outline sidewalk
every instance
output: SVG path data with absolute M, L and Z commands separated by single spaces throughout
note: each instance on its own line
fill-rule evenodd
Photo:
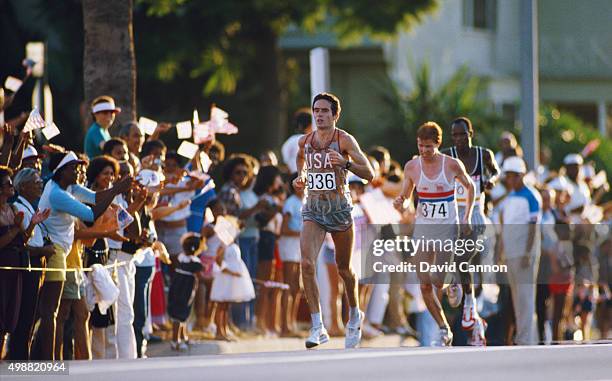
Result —
M 296 338 L 273 338 L 254 337 L 250 338 L 246 338 L 236 342 L 227 342 L 211 340 L 199 340 L 190 346 L 189 351 L 183 352 L 179 352 L 171 350 L 169 341 L 149 345 L 146 353 L 148 357 L 184 356 L 195 355 L 228 354 L 244 353 L 288 351 L 305 350 L 304 339 Z M 408 346 L 418 346 L 418 342 L 408 337 L 405 341 L 400 335 L 383 335 L 370 340 L 363 340 L 361 346 L 365 348 L 378 348 Z M 344 348 L 344 337 L 334 337 L 327 343 L 322 345 L 321 348 L 330 349 L 339 349 Z

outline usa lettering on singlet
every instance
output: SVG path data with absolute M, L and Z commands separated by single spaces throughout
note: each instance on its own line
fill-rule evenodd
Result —
M 314 132 L 306 138 L 304 156 L 307 173 L 307 179 L 306 187 L 308 192 L 345 192 L 347 174 L 345 169 L 333 166 L 329 154 L 332 150 L 341 153 L 339 146 L 339 129 L 336 132 L 328 144 L 324 147 L 320 148 L 316 147 L 313 141 L 314 137 Z
M 426 176 L 422 168 L 423 166 L 421 158 L 419 156 L 420 172 L 420 176 L 416 188 L 419 199 L 417 208 L 416 223 L 427 224 L 458 224 L 457 209 L 457 204 L 455 198 L 455 181 L 449 182 L 445 174 L 445 159 L 446 155 L 443 155 L 442 165 L 440 171 L 435 179 L 431 179 Z

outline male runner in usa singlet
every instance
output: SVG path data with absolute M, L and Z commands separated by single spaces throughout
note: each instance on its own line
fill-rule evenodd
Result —
M 442 151 L 456 159 L 460 160 L 469 171 L 470 176 L 475 186 L 475 202 L 471 221 L 473 233 L 469 238 L 473 240 L 484 239 L 486 225 L 490 223 L 484 212 L 485 208 L 485 190 L 492 188 L 499 175 L 500 171 L 492 151 L 486 148 L 472 145 L 472 140 L 474 133 L 471 121 L 465 117 L 460 117 L 451 122 L 451 135 L 454 146 Z M 465 294 L 461 324 L 462 329 L 472 332 L 469 343 L 474 346 L 486 346 L 485 329 L 486 323 L 479 317 L 474 294 L 473 275 L 467 272 L 460 272 L 462 287 L 454 292 L 456 301 L 461 302 L 461 290 Z M 462 218 L 466 210 L 466 191 L 461 185 L 457 183 L 456 192 L 459 218 Z M 458 258 L 458 262 L 467 262 L 475 259 L 476 252 L 472 252 Z M 482 252 L 477 255 L 486 255 L 487 253 Z
M 358 176 L 369 181 L 375 176 L 373 169 L 353 136 L 335 126 L 341 113 L 340 100 L 330 93 L 321 93 L 314 97 L 312 108 L 316 126 L 316 130 L 300 138 L 298 154 L 296 160 L 298 176 L 293 183 L 294 189 L 305 189 L 302 214 L 304 222 L 301 234 L 301 263 L 304 289 L 312 320 L 312 328 L 306 342 L 306 348 L 312 348 L 329 340 L 329 336 L 323 325 L 320 307 L 318 286 L 316 282 L 315 273 L 316 260 L 326 233 L 330 233 L 335 245 L 338 270 L 344 282 L 349 304 L 349 320 L 346 326 L 345 348 L 354 348 L 359 344 L 361 337 L 361 327 L 364 315 L 359 309 L 356 276 L 350 265 L 354 239 L 354 228 L 351 214 L 352 208 L 351 196 L 347 181 L 347 175 L 349 170 Z
M 434 122 L 428 122 L 419 127 L 417 134 L 417 142 L 419 156 L 407 162 L 404 168 L 404 178 L 401 192 L 394 202 L 395 208 L 402 210 L 406 200 L 410 201 L 415 187 L 418 199 L 413 240 L 432 241 L 432 246 L 422 247 L 413 258 L 418 261 L 417 266 L 421 290 L 426 306 L 439 327 L 439 339 L 430 344 L 441 346 L 451 346 L 453 336 L 433 286 L 443 290 L 447 272 L 440 270 L 433 272 L 420 270 L 424 262 L 441 266 L 453 263 L 453 251 L 447 251 L 444 243 L 449 240 L 454 241 L 458 238 L 459 223 L 461 222 L 462 235 L 466 236 L 471 233 L 470 221 L 474 199 L 474 186 L 461 161 L 440 153 L 439 149 L 442 139 L 442 129 Z M 455 195 L 455 184 L 457 180 L 467 191 L 467 204 L 465 216 L 459 220 Z

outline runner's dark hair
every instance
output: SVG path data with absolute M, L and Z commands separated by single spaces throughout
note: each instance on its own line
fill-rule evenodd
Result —
M 317 101 L 322 99 L 328 101 L 331 105 L 332 115 L 337 116 L 339 116 L 341 112 L 341 107 L 339 98 L 333 94 L 325 92 L 318 94 L 314 97 L 312 105 L 312 109 L 314 109 L 314 105 Z

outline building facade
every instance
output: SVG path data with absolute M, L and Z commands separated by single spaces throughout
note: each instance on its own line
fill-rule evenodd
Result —
M 425 62 L 430 66 L 434 85 L 440 85 L 450 78 L 461 66 L 467 66 L 471 73 L 486 80 L 489 97 L 500 111 L 517 113 L 520 102 L 520 0 L 440 0 L 439 9 L 410 31 L 400 33 L 397 39 L 384 45 L 385 58 L 389 66 L 389 74 L 402 90 L 409 91 L 412 85 L 412 70 Z M 562 111 L 572 112 L 607 136 L 611 136 L 612 126 L 612 37 L 612 7 L 607 0 L 574 1 L 570 0 L 538 0 L 538 31 L 540 87 L 540 103 L 553 103 Z

